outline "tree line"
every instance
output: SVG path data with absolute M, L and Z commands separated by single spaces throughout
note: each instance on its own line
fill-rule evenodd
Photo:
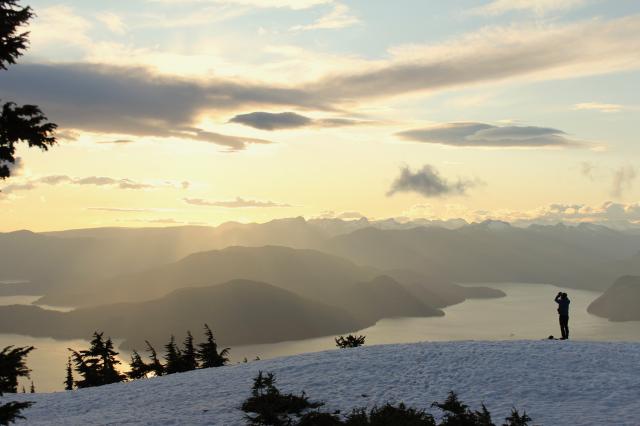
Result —
M 131 358 L 129 371 L 123 374 L 118 367 L 121 363 L 117 358 L 119 353 L 115 351 L 113 342 L 111 338 L 104 338 L 104 333 L 96 331 L 93 335 L 88 349 L 78 351 L 68 348 L 71 353 L 66 367 L 65 390 L 71 390 L 75 388 L 86 388 L 151 377 L 156 377 L 199 369 L 221 367 L 229 363 L 229 348 L 219 349 L 212 331 L 206 323 L 204 329 L 205 342 L 195 344 L 193 336 L 189 330 L 180 348 L 177 344 L 173 335 L 164 347 L 165 351 L 162 362 L 155 348 L 146 340 L 147 362 L 134 348 Z

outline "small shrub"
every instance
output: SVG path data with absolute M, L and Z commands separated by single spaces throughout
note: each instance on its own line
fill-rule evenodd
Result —
M 346 424 L 337 416 L 332 414 L 313 411 L 303 415 L 296 424 L 296 426 L 340 426 Z
M 481 411 L 471 411 L 468 406 L 462 403 L 454 392 L 449 392 L 447 399 L 443 403 L 434 402 L 431 406 L 439 408 L 445 413 L 440 424 L 442 426 L 494 426 L 489 412 L 483 403 Z
M 304 391 L 301 395 L 287 394 L 282 394 L 275 385 L 276 379 L 272 373 L 263 374 L 261 370 L 258 375 L 254 380 L 251 397 L 244 401 L 241 408 L 244 412 L 256 414 L 252 416 L 248 414 L 247 419 L 249 425 L 262 425 L 281 426 L 293 424 L 291 419 L 291 415 L 300 416 L 305 410 L 317 408 L 324 404 L 316 402 L 310 402 Z
M 503 426 L 528 426 L 532 419 L 526 414 L 526 410 L 521 416 L 517 409 L 513 408 L 510 416 L 505 419 L 507 423 L 504 423 Z
M 406 407 L 402 402 L 397 406 L 387 404 L 381 407 L 376 407 L 372 408 L 368 415 L 364 409 L 356 410 L 349 415 L 344 424 L 350 426 L 380 426 L 393 425 L 416 426 L 434 426 L 436 425 L 433 417 L 424 411 Z
M 355 336 L 350 334 L 346 337 L 342 336 L 335 338 L 336 346 L 342 349 L 351 348 L 355 348 L 364 345 L 366 336 Z

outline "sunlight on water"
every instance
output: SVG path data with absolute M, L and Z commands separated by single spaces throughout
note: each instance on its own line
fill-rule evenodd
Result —
M 553 300 L 559 289 L 553 286 L 536 284 L 489 284 L 508 293 L 507 297 L 499 299 L 471 300 L 445 309 L 446 317 L 384 319 L 371 327 L 356 333 L 367 335 L 366 345 L 417 342 L 421 341 L 543 339 L 550 335 L 559 335 L 556 308 Z M 13 335 L 0 335 L 0 347 L 11 345 L 32 345 L 38 348 L 28 358 L 28 365 L 33 371 L 33 378 L 38 391 L 60 391 L 62 387 L 69 347 L 76 349 L 87 348 L 87 342 L 82 340 L 58 341 L 46 338 L 35 338 Z M 566 289 L 571 299 L 571 338 L 578 340 L 625 341 L 640 341 L 640 322 L 615 323 L 586 313 L 587 306 L 599 295 L 595 292 Z M 241 361 L 246 357 L 249 361 L 258 356 L 263 359 L 331 349 L 335 349 L 334 336 L 298 341 L 233 347 L 231 353 L 233 362 Z M 120 358 L 129 361 L 130 354 L 123 350 Z M 30 303 L 31 299 L 25 296 L 23 303 Z

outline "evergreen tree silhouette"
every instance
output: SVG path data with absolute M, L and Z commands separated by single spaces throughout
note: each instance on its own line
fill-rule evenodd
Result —
M 29 377 L 30 371 L 26 364 L 26 358 L 31 351 L 35 349 L 34 347 L 21 347 L 7 346 L 0 353 L 0 397 L 5 393 L 16 393 L 18 384 L 17 382 L 19 377 Z M 22 410 L 31 406 L 33 402 L 10 402 L 0 406 L 0 425 L 7 425 L 18 419 L 25 419 L 19 414 Z
M 229 348 L 226 348 L 219 352 L 218 351 L 217 344 L 210 328 L 207 324 L 204 325 L 205 331 L 206 341 L 198 345 L 197 357 L 200 363 L 201 368 L 207 368 L 218 367 L 226 365 L 229 361 L 228 354 L 229 356 Z
M 36 393 L 35 386 L 34 387 L 34 383 L 35 382 L 31 381 L 30 389 L 30 393 Z
M 194 340 L 192 335 L 190 331 L 187 331 L 187 335 L 183 344 L 183 349 L 181 357 L 181 367 L 184 371 L 188 371 L 195 370 L 198 366 L 196 350 L 194 346 Z
M 65 385 L 65 390 L 73 390 L 74 383 L 71 359 L 69 356 L 66 371 L 66 378 L 64 383 Z
M 130 370 L 127 374 L 128 378 L 132 380 L 140 379 L 142 378 L 146 378 L 149 371 L 149 367 L 142 359 L 138 352 L 134 350 L 131 357 Z
M 17 393 L 19 377 L 25 377 L 29 378 L 31 370 L 26 366 L 26 358 L 31 351 L 35 349 L 33 346 L 25 347 L 21 347 L 7 346 L 0 353 L 0 393 Z
M 32 105 L 19 106 L 12 102 L 7 102 L 0 107 L 0 180 L 10 177 L 11 171 L 10 166 L 16 163 L 15 152 L 17 143 L 26 142 L 29 147 L 37 147 L 45 151 L 57 142 L 53 132 L 57 127 L 54 123 L 49 123 L 39 107 Z M 8 65 L 15 64 L 18 57 L 22 55 L 28 44 L 28 32 L 23 32 L 22 28 L 35 16 L 30 6 L 20 7 L 17 0 L 0 0 L 0 70 L 6 70 Z
M 165 374 L 172 374 L 183 371 L 182 368 L 182 355 L 175 342 L 175 337 L 172 335 L 169 343 L 166 344 L 165 347 L 166 352 L 164 357 L 166 362 L 165 365 Z
M 113 344 L 111 338 L 103 341 L 103 333 L 95 331 L 88 350 L 76 351 L 69 349 L 72 353 L 72 358 L 75 364 L 75 370 L 83 379 L 75 381 L 75 385 L 79 388 L 98 386 L 124 381 L 127 376 L 117 371 L 117 365 L 121 363 L 116 358 L 118 354 L 113 348 Z
M 156 351 L 153 346 L 148 342 L 150 341 L 145 341 L 151 362 L 149 365 L 149 372 L 153 372 L 155 376 L 159 377 L 165 375 L 165 369 L 158 357 Z

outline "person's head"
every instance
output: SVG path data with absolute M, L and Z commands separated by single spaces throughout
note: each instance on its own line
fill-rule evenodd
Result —
M 568 298 L 568 294 L 563 292 L 562 294 L 561 292 L 561 295 L 562 299 L 566 299 Z

